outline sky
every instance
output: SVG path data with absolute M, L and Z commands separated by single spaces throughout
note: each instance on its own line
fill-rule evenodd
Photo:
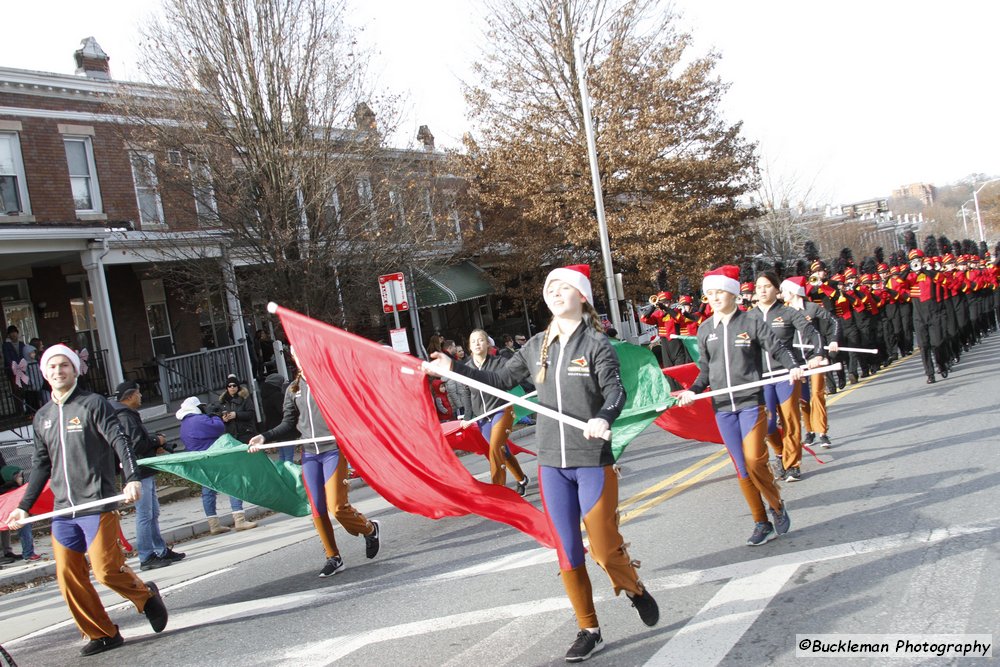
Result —
M 918 181 L 947 186 L 977 172 L 1000 177 L 1000 90 L 988 68 L 1000 66 L 1000 40 L 994 35 L 1000 23 L 1000 3 L 966 0 L 945 3 L 922 0 L 842 0 L 836 3 L 783 0 L 673 0 L 681 27 L 692 33 L 694 54 L 714 50 L 722 56 L 716 73 L 731 86 L 720 109 L 729 122 L 742 122 L 744 136 L 758 144 L 763 165 L 778 190 L 794 201 L 838 204 L 889 196 L 893 188 Z M 352 9 L 349 21 L 362 30 L 360 40 L 376 51 L 374 72 L 385 86 L 405 95 L 402 141 L 413 140 L 420 125 L 429 125 L 439 147 L 456 147 L 468 128 L 460 82 L 472 80 L 472 65 L 485 45 L 479 0 L 347 0 Z M 0 43 L 0 66 L 73 74 L 73 54 L 83 37 L 94 36 L 111 58 L 112 77 L 123 80 L 139 79 L 137 25 L 157 10 L 159 0 L 104 0 L 90 3 L 48 0 L 10 3 L 4 12 L 5 23 L 23 28 L 6 31 Z

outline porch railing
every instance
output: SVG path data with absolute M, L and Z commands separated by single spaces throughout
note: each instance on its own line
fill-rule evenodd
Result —
M 243 343 L 234 345 L 211 349 L 203 349 L 199 352 L 171 357 L 160 356 L 155 360 L 159 370 L 159 382 L 161 394 L 165 402 L 181 400 L 187 397 L 219 391 L 225 387 L 227 375 L 234 374 L 246 383 L 251 376 Z

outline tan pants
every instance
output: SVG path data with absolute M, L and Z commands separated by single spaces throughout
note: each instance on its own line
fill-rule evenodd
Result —
M 828 430 L 828 423 L 825 387 L 825 374 L 818 373 L 809 377 L 810 383 L 810 400 L 802 403 L 803 425 L 807 431 L 817 434 L 826 434 Z
M 313 503 L 323 509 L 313 516 L 313 521 L 328 558 L 339 555 L 339 551 L 334 536 L 334 531 L 330 517 L 329 508 L 333 508 L 334 516 L 347 532 L 353 536 L 371 534 L 375 526 L 362 514 L 351 505 L 348 496 L 349 487 L 347 482 L 348 470 L 346 457 L 340 452 L 337 465 L 333 475 L 323 485 L 325 508 L 319 503 Z M 307 486 L 307 492 L 312 492 Z
M 513 407 L 507 407 L 493 425 L 490 433 L 489 448 L 489 458 L 491 473 L 491 480 L 493 484 L 506 485 L 506 469 L 510 470 L 516 481 L 520 482 L 525 476 L 516 458 L 508 452 L 506 446 L 513 422 L 514 416 Z
M 802 450 L 800 415 L 801 399 L 801 385 L 797 382 L 793 385 L 790 397 L 776 406 L 781 426 L 776 432 L 766 435 L 766 440 L 777 456 L 781 457 L 785 469 L 800 466 L 801 462 Z
M 56 567 L 56 575 L 59 588 L 76 623 L 82 634 L 91 639 L 115 636 L 117 629 L 106 612 L 96 590 L 91 582 L 87 556 L 97 581 L 134 603 L 140 613 L 144 611 L 146 603 L 153 595 L 149 588 L 125 563 L 125 558 L 118 544 L 119 526 L 119 516 L 117 512 L 107 512 L 100 515 L 100 524 L 96 536 L 88 543 L 86 553 L 67 548 L 53 538 L 52 543 Z

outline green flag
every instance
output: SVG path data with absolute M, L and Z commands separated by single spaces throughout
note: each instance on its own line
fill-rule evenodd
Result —
M 621 378 L 627 394 L 625 407 L 612 426 L 612 450 L 615 460 L 619 458 L 629 443 L 642 432 L 663 412 L 676 403 L 676 399 L 670 395 L 670 387 L 654 356 L 647 348 L 612 339 L 612 344 L 619 358 L 621 369 Z
M 697 336 L 677 335 L 676 338 L 681 340 L 689 355 L 694 363 L 698 362 L 700 358 L 699 348 L 698 347 Z
M 226 433 L 215 441 L 209 449 L 141 459 L 137 463 L 146 467 L 169 473 L 224 494 L 264 507 L 293 516 L 307 516 L 311 511 L 302 480 L 300 466 L 287 462 L 274 462 L 264 453 L 247 454 L 247 446 Z

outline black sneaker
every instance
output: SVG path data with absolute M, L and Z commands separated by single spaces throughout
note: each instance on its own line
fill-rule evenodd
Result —
M 158 556 L 154 553 L 148 558 L 140 563 L 140 570 L 145 571 L 153 569 L 156 569 L 172 565 L 173 560 L 163 557 Z
M 788 532 L 790 528 L 790 518 L 786 510 L 784 501 L 782 503 L 780 510 L 781 511 L 772 509 L 770 510 L 773 520 L 773 525 L 777 535 L 782 535 Z
M 799 466 L 795 466 L 787 469 L 785 473 L 784 480 L 790 482 L 798 481 L 802 479 L 801 471 Z
M 516 489 L 519 495 L 523 497 L 526 495 L 526 491 L 527 487 L 530 482 L 530 479 L 526 474 L 523 479 L 516 483 Z
M 565 659 L 568 662 L 580 662 L 584 661 L 603 648 L 603 641 L 600 632 L 594 633 L 584 630 L 580 630 L 575 641 L 566 654 Z
M 366 549 L 366 558 L 371 559 L 375 557 L 379 551 L 380 547 L 380 523 L 376 520 L 372 520 L 373 530 L 371 534 L 365 535 Z
M 345 565 L 340 555 L 338 555 L 328 558 L 324 566 L 319 575 L 320 578 L 328 577 L 333 575 L 344 569 Z
M 814 443 L 816 435 L 812 432 L 806 432 L 803 438 L 802 443 L 804 445 L 811 445 Z
M 154 595 L 146 603 L 143 612 L 146 616 L 154 632 L 159 633 L 166 627 L 168 619 L 168 611 L 159 592 L 157 585 L 153 582 L 146 582 L 147 586 Z
M 80 652 L 81 656 L 90 656 L 120 647 L 125 643 L 123 638 L 118 630 L 116 625 L 116 634 L 112 637 L 104 637 L 97 639 L 93 639 L 84 646 Z
M 167 548 L 163 555 L 160 556 L 161 558 L 175 562 L 182 560 L 186 557 L 186 553 L 176 552 L 169 548 Z
M 767 521 L 755 523 L 755 527 L 753 532 L 746 542 L 747 546 L 758 546 L 776 538 L 777 534 L 774 530 L 773 525 Z
M 774 477 L 774 481 L 784 481 L 787 471 L 784 467 L 782 459 L 778 459 L 774 462 L 773 469 Z
M 659 617 L 659 610 L 656 601 L 644 586 L 642 593 L 637 595 L 626 593 L 627 597 L 631 600 L 632 606 L 635 607 L 643 623 L 648 626 L 654 626 L 658 623 Z
M 821 447 L 825 448 L 829 448 L 833 445 L 827 434 L 821 434 L 818 439 L 818 443 Z

